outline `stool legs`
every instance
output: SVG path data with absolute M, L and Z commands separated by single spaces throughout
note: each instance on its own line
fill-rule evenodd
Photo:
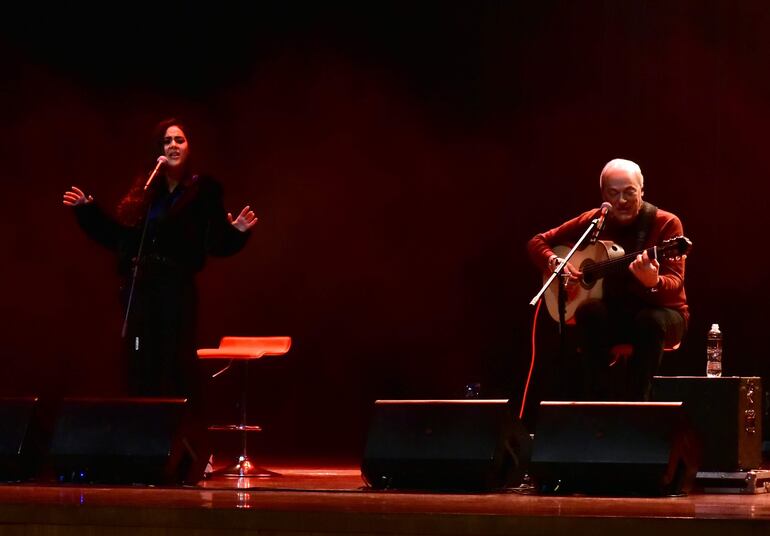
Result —
M 254 425 L 250 426 L 246 424 L 247 420 L 248 376 L 248 360 L 243 360 L 241 401 L 241 416 L 239 425 L 213 426 L 209 430 L 230 431 L 239 431 L 241 434 L 241 452 L 236 463 L 225 468 L 212 472 L 211 476 L 263 478 L 276 476 L 280 476 L 280 474 L 255 465 L 248 456 L 247 448 L 248 444 L 248 432 L 261 432 L 261 427 Z

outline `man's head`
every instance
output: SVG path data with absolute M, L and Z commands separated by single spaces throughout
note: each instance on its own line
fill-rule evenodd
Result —
M 600 175 L 600 188 L 603 201 L 611 202 L 612 208 L 609 217 L 622 225 L 626 225 L 632 223 L 638 215 L 642 205 L 643 187 L 643 176 L 639 166 L 630 160 L 622 159 L 613 159 L 605 165 Z

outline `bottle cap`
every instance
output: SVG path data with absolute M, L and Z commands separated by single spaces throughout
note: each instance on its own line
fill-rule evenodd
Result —
M 716 323 L 715 323 L 711 325 L 711 330 L 718 331 L 719 331 L 719 325 Z

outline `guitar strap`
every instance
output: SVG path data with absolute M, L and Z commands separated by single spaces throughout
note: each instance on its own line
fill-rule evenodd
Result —
M 657 207 L 647 202 L 644 201 L 638 218 L 636 224 L 636 239 L 637 237 L 635 251 L 640 251 L 645 248 L 644 244 L 655 220 L 658 211 Z

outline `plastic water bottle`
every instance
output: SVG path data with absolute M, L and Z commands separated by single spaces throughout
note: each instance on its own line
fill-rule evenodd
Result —
M 719 328 L 719 325 L 715 323 L 711 327 L 707 335 L 706 349 L 707 357 L 707 364 L 706 373 L 707 377 L 721 377 L 722 371 L 723 336 Z

